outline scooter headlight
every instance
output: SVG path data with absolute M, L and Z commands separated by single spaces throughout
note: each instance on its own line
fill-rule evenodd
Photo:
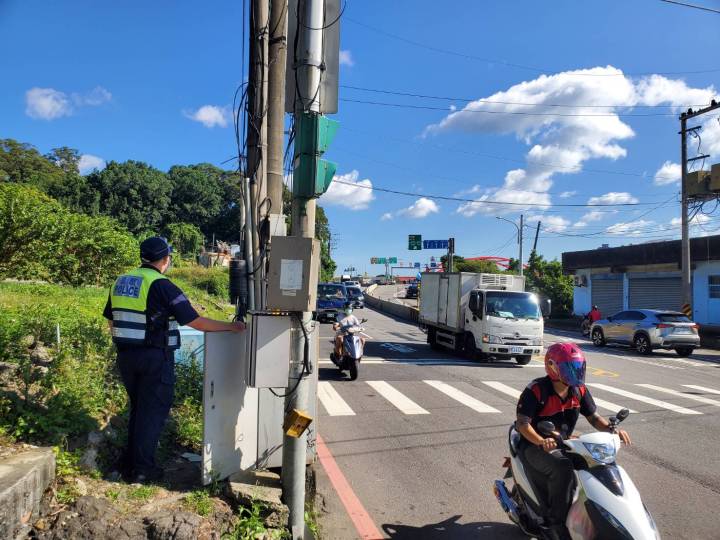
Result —
M 584 445 L 587 450 L 596 461 L 603 464 L 611 464 L 615 462 L 617 450 L 614 444 L 607 444 L 589 443 L 585 442 Z
M 502 344 L 502 340 L 500 337 L 492 335 L 487 334 L 483 334 L 482 340 L 484 343 L 495 344 Z

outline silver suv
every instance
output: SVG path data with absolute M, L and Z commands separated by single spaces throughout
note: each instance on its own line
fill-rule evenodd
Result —
M 599 347 L 611 342 L 634 346 L 637 351 L 642 354 L 651 354 L 654 349 L 674 349 L 679 356 L 686 357 L 690 355 L 694 349 L 700 347 L 700 339 L 697 325 L 682 313 L 656 310 L 639 309 L 623 311 L 605 319 L 598 320 L 592 325 L 590 334 L 594 345 Z

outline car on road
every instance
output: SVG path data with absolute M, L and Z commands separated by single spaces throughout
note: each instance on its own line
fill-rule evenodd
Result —
M 418 285 L 415 283 L 411 283 L 406 289 L 405 294 L 405 298 L 418 298 L 418 291 L 419 293 Z
M 331 319 L 337 321 L 339 316 L 343 312 L 345 304 L 350 300 L 345 284 L 331 283 L 319 283 L 317 291 L 316 309 L 314 313 L 315 318 L 321 322 L 325 322 Z
M 360 285 L 359 281 L 353 281 L 347 280 L 349 281 L 345 281 L 344 284 L 347 287 L 360 287 Z
M 590 335 L 594 346 L 603 346 L 607 343 L 618 343 L 632 346 L 641 354 L 650 354 L 657 349 L 675 350 L 679 356 L 686 357 L 692 354 L 693 350 L 700 347 L 700 339 L 698 331 L 698 325 L 682 313 L 670 311 L 642 309 L 622 311 L 609 317 L 597 321 L 591 326 Z
M 358 286 L 347 286 L 346 282 L 346 287 L 349 298 L 354 308 L 364 308 L 364 296 L 360 287 Z

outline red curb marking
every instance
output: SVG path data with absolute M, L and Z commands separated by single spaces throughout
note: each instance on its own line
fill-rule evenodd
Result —
M 332 484 L 362 540 L 375 540 L 382 539 L 383 535 L 379 531 L 374 522 L 354 492 L 332 455 L 321 436 L 318 433 L 316 441 L 318 457 Z

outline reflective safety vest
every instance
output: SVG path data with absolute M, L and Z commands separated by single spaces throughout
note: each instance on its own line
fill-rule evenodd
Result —
M 148 294 L 152 283 L 159 279 L 168 279 L 157 270 L 146 268 L 138 268 L 119 277 L 115 282 L 112 288 L 110 298 L 113 321 L 112 338 L 115 344 L 125 346 L 160 347 L 168 349 L 177 349 L 180 345 L 180 336 L 177 321 L 166 312 L 149 313 L 147 305 Z

